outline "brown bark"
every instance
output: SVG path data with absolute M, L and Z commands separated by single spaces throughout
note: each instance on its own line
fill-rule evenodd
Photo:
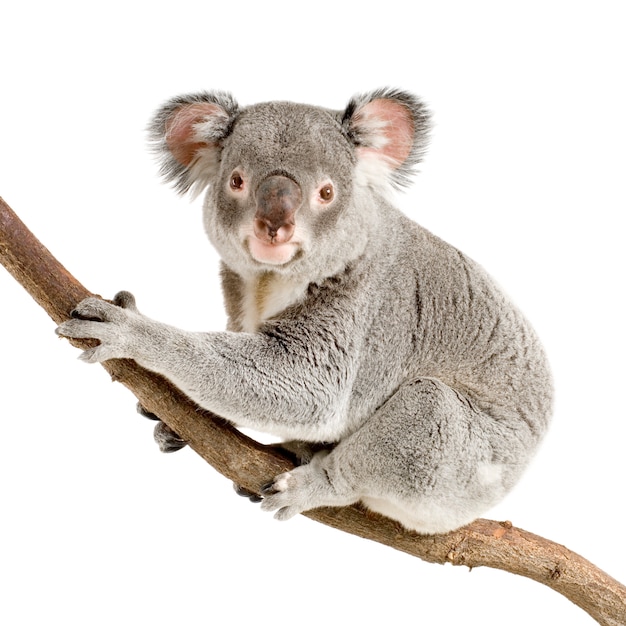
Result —
M 480 519 L 461 529 L 444 535 L 422 536 L 407 531 L 391 520 L 369 513 L 357 505 L 338 509 L 323 508 L 304 513 L 307 517 L 355 535 L 376 541 L 434 563 L 449 563 L 471 567 L 486 566 L 525 576 L 548 586 L 575 603 L 602 625 L 623 626 L 626 622 L 626 588 L 592 564 L 563 546 L 514 527 L 508 522 L 498 522 Z M 143 369 L 130 360 L 112 360 L 103 364 L 112 377 L 130 389 L 146 409 L 156 414 L 209 463 L 225 476 L 252 492 L 259 493 L 260 487 L 275 475 L 292 467 L 291 462 L 277 450 L 262 445 L 246 437 L 225 421 L 199 408 L 166 380 Z M 0 197 L 0 261 L 57 323 L 66 320 L 75 304 L 90 294 L 50 253 L 28 230 L 5 202 Z M 74 342 L 79 347 L 86 343 Z

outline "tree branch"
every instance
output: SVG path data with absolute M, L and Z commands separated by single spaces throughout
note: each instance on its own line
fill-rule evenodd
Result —
M 396 522 L 371 513 L 358 506 L 341 508 L 321 508 L 304 513 L 307 517 L 343 531 L 387 545 L 432 563 L 492 567 L 530 578 L 548 586 L 578 605 L 599 623 L 608 626 L 623 626 L 626 622 L 626 588 L 583 558 L 560 545 L 512 526 L 510 522 L 498 522 L 480 519 L 461 529 L 444 535 L 425 536 L 406 531 Z M 277 474 L 289 470 L 293 465 L 286 456 L 245 436 L 225 421 L 199 408 L 165 379 L 141 368 L 129 360 L 111 360 L 103 365 L 113 378 L 128 387 L 147 410 L 156 414 L 210 464 L 226 477 L 252 492 L 259 493 L 260 487 Z M 46 311 L 57 324 L 65 321 L 76 304 L 91 294 L 68 272 L 32 234 L 0 197 L 0 262 Z M 77 347 L 85 347 L 88 343 L 75 341 Z

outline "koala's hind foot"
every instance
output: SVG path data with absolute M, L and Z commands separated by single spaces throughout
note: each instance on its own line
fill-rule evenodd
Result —
M 137 412 L 144 417 L 157 422 L 154 429 L 154 439 L 158 445 L 161 452 L 168 453 L 175 452 L 185 447 L 188 443 L 158 418 L 155 414 L 148 411 L 139 403 L 137 405 Z
M 279 475 L 270 483 L 265 486 L 262 491 L 264 498 L 261 506 L 264 511 L 276 511 L 275 518 L 279 520 L 286 520 L 304 511 L 322 506 L 344 506 L 355 503 L 359 498 L 358 494 L 348 485 L 341 480 L 338 473 L 330 471 L 324 462 L 330 454 L 325 450 L 316 454 L 309 464 L 297 467 L 290 471 Z M 335 477 L 334 481 L 331 476 Z
M 315 443 L 305 442 L 297 440 L 292 440 L 271 445 L 270 447 L 278 450 L 284 453 L 297 465 L 304 465 L 310 462 L 316 453 L 322 450 L 330 449 L 336 444 Z M 237 495 L 247 498 L 254 503 L 262 502 L 263 498 L 255 493 L 248 490 L 233 482 L 233 487 Z

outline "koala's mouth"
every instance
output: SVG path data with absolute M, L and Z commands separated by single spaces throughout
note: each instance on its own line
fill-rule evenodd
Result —
M 301 250 L 300 245 L 297 241 L 292 241 L 281 243 L 267 243 L 260 240 L 254 236 L 247 237 L 247 246 L 251 257 L 256 261 L 260 263 L 272 265 L 284 265 L 299 256 Z

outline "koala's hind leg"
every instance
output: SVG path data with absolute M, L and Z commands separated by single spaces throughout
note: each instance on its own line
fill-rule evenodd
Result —
M 460 527 L 476 518 L 503 495 L 507 472 L 493 444 L 502 438 L 497 422 L 477 410 L 460 394 L 436 379 L 422 378 L 403 385 L 360 429 L 344 440 L 333 451 L 318 453 L 309 464 L 280 475 L 264 490 L 265 498 L 262 507 L 267 510 L 277 510 L 276 518 L 286 519 L 302 511 L 323 506 L 343 506 L 360 500 L 371 509 L 401 522 L 405 527 L 423 533 L 441 533 Z

